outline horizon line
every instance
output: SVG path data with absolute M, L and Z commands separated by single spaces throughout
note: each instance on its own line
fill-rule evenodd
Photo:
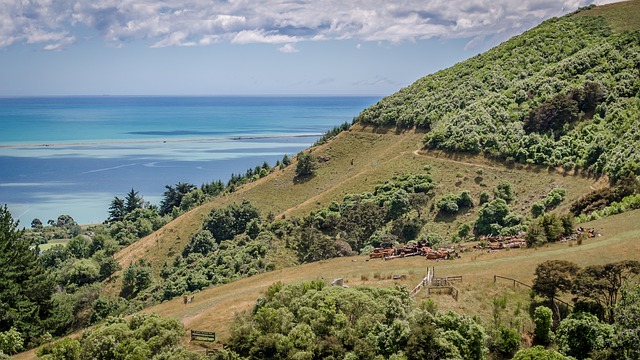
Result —
M 104 94 L 64 95 L 0 95 L 0 99 L 31 98 L 70 98 L 74 97 L 78 98 L 87 97 L 97 98 L 104 97 L 126 97 L 133 98 L 137 97 L 144 98 L 150 98 L 155 97 L 159 98 L 166 97 L 211 97 L 261 97 L 265 98 L 272 97 L 382 97 L 391 95 L 389 94 L 328 94 L 323 94 L 198 94 L 184 94 L 180 95 L 164 94 L 122 94 Z

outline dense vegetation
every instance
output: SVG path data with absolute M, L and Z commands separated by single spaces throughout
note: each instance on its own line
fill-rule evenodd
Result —
M 424 138 L 424 147 L 457 152 L 482 153 L 488 156 L 513 162 L 538 164 L 583 170 L 596 174 L 607 174 L 614 180 L 633 172 L 640 175 L 640 34 L 638 30 L 614 34 L 605 18 L 588 16 L 566 16 L 548 20 L 541 25 L 486 52 L 454 66 L 423 78 L 365 110 L 356 119 L 359 123 L 404 128 L 415 127 L 428 130 Z
M 563 260 L 550 260 L 538 265 L 533 288 L 534 294 L 540 296 L 545 300 L 536 308 L 534 317 L 536 325 L 535 338 L 536 343 L 547 346 L 555 342 L 560 352 L 565 355 L 580 359 L 588 358 L 599 359 L 636 359 L 640 354 L 640 347 L 637 342 L 638 330 L 638 319 L 640 315 L 640 285 L 636 284 L 640 273 L 640 262 L 634 260 L 622 261 L 600 265 L 593 265 L 582 268 L 571 262 Z M 559 304 L 556 300 L 561 294 L 574 294 L 572 312 L 567 316 L 568 309 L 565 303 Z M 532 304 L 536 305 L 535 298 Z
M 402 288 L 391 288 L 385 289 L 361 287 L 355 288 L 328 287 L 321 281 L 314 282 L 283 286 L 280 282 L 271 286 L 264 297 L 259 299 L 251 313 L 237 319 L 232 329 L 232 335 L 227 344 L 231 351 L 250 358 L 291 359 L 436 359 L 449 358 L 484 359 L 488 352 L 486 329 L 471 318 L 451 312 L 438 312 L 430 302 L 417 308 L 413 307 L 407 290 Z
M 179 346 L 184 330 L 182 326 L 177 320 L 162 318 L 156 315 L 135 315 L 127 320 L 120 317 L 107 319 L 107 321 L 94 329 L 85 332 L 80 339 L 74 339 L 68 338 L 52 345 L 48 345 L 38 350 L 38 358 L 49 360 L 76 360 L 149 359 L 160 360 L 171 359 L 182 360 L 201 359 L 198 355 Z

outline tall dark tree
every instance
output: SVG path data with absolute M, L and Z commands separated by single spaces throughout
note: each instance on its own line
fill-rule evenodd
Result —
M 621 287 L 630 278 L 637 277 L 640 272 L 640 262 L 635 260 L 627 260 L 601 265 L 594 265 L 583 268 L 577 275 L 574 281 L 572 291 L 580 299 L 596 302 L 604 311 L 604 320 L 610 323 L 614 322 L 614 310 L 617 303 Z
M 166 190 L 163 195 L 164 197 L 161 202 L 159 211 L 160 215 L 170 214 L 173 210 L 174 207 L 180 207 L 183 197 L 193 190 L 197 188 L 194 184 L 178 182 L 175 187 L 168 185 L 165 186 Z
M 572 262 L 564 260 L 549 260 L 538 265 L 535 271 L 535 277 L 532 289 L 538 294 L 550 300 L 555 305 L 554 299 L 561 293 L 571 291 L 573 280 L 579 270 L 579 266 Z
M 132 212 L 137 209 L 139 208 L 143 208 L 144 202 L 143 197 L 138 195 L 140 193 L 132 188 L 127 194 L 125 198 L 125 215 Z
M 0 284 L 0 332 L 7 331 L 14 326 L 27 341 L 44 333 L 43 319 L 47 319 L 51 305 L 51 297 L 54 287 L 54 282 L 40 262 L 36 250 L 32 249 L 28 240 L 23 237 L 23 231 L 18 230 L 18 221 L 14 221 L 6 205 L 0 208 L 0 267 L 2 274 Z
M 116 196 L 112 201 L 109 210 L 109 217 L 108 221 L 111 222 L 121 221 L 126 214 L 125 203 L 124 199 L 120 198 Z
M 35 230 L 40 230 L 43 228 L 43 224 L 41 220 L 37 218 L 34 218 L 31 223 L 31 228 Z

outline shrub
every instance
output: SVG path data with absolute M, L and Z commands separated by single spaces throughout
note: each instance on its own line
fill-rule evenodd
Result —
M 484 191 L 480 193 L 479 201 L 480 205 L 484 204 L 490 201 L 490 194 L 485 191 Z
M 539 306 L 534 310 L 535 338 L 536 343 L 543 345 L 547 345 L 551 343 L 553 335 L 551 328 L 553 324 L 553 315 L 552 310 L 547 307 L 543 306 Z
M 304 152 L 297 153 L 297 163 L 295 173 L 296 178 L 300 179 L 304 179 L 313 176 L 317 167 L 317 163 L 314 157 L 308 153 Z
M 513 356 L 515 352 L 519 349 L 521 340 L 520 334 L 516 330 L 502 326 L 501 326 L 497 332 L 493 345 L 494 350 L 502 356 L 506 358 Z
M 527 349 L 523 349 L 517 352 L 514 356 L 512 360 L 568 360 L 570 359 L 557 352 L 553 350 L 547 350 L 542 346 L 538 345 Z
M 567 355 L 580 359 L 587 358 L 593 350 L 602 350 L 610 346 L 613 339 L 614 329 L 612 325 L 604 324 L 600 323 L 595 315 L 584 313 L 573 313 L 561 322 L 556 332 L 556 341 L 561 352 Z
M 483 205 L 479 212 L 475 227 L 476 233 L 480 235 L 498 234 L 501 228 L 505 226 L 505 219 L 509 213 L 509 209 L 505 200 L 501 198 L 499 198 Z
M 514 197 L 511 187 L 509 183 L 505 181 L 501 181 L 498 185 L 494 191 L 494 195 L 496 199 L 501 199 L 505 200 L 505 202 L 509 203 Z

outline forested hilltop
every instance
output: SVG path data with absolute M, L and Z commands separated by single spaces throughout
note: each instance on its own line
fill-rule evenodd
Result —
M 609 175 L 614 180 L 631 171 L 640 173 L 640 41 L 638 1 L 615 5 L 623 7 L 624 23 L 620 24 L 620 12 L 604 12 L 593 6 L 560 18 L 552 18 L 539 26 L 486 52 L 454 66 L 423 78 L 363 111 L 356 119 L 360 124 L 408 129 L 414 127 L 428 131 L 424 138 L 424 147 L 457 152 L 476 153 L 511 162 L 540 164 Z

